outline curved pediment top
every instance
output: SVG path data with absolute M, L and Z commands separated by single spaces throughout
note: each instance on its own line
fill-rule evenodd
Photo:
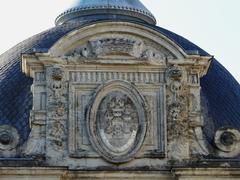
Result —
M 94 62 L 109 63 L 107 62 L 116 63 L 143 63 L 150 62 L 153 64 L 164 64 L 166 60 L 172 59 L 176 59 L 173 53 L 172 53 L 163 47 L 155 45 L 156 47 L 152 45 L 148 45 L 148 42 L 138 37 L 130 35 L 111 34 L 107 33 L 98 37 L 94 37 L 89 39 L 86 43 L 77 46 L 68 51 L 64 54 L 63 58 L 69 61 L 75 61 Z
M 101 23 L 85 27 L 72 32 L 58 41 L 50 50 L 50 56 L 55 57 L 62 57 L 63 59 L 72 60 L 86 61 L 95 60 L 113 60 L 130 60 L 141 61 L 143 62 L 147 60 L 153 63 L 163 63 L 169 59 L 183 59 L 185 55 L 184 51 L 170 40 L 158 32 L 142 26 L 130 23 L 111 22 L 113 23 Z
M 91 38 L 84 44 L 76 47 L 66 53 L 65 54 L 66 57 L 73 58 L 87 58 L 85 59 L 94 58 L 99 58 L 97 59 L 106 58 L 116 58 L 120 57 L 131 58 L 140 58 L 143 52 L 144 46 L 144 42 L 140 39 L 129 35 L 109 34 L 108 33 L 104 35 L 101 35 L 98 37 Z

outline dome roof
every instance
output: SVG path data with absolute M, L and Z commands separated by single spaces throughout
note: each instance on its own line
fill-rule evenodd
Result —
M 73 6 L 72 7 L 61 14 L 56 18 L 56 25 L 62 24 L 71 21 L 86 21 L 86 19 L 98 19 L 104 16 L 119 18 L 124 19 L 133 19 L 137 21 L 140 21 L 151 24 L 156 24 L 156 21 L 154 17 L 148 9 L 138 0 L 77 0 Z
M 10 125 L 15 127 L 20 134 L 21 144 L 23 144 L 27 139 L 30 131 L 29 120 L 30 111 L 32 108 L 32 96 L 31 91 L 32 79 L 23 74 L 21 70 L 21 54 L 26 53 L 32 53 L 46 51 L 52 47 L 58 40 L 70 32 L 85 26 L 108 21 L 109 20 L 102 20 L 100 21 L 95 21 L 84 23 L 68 23 L 60 25 L 32 37 L 20 43 L 0 56 L 0 91 L 1 89 L 0 98 L 0 125 Z M 201 79 L 202 97 L 206 103 L 208 112 L 207 123 L 205 127 L 204 132 L 208 140 L 212 143 L 216 130 L 223 126 L 233 127 L 239 129 L 240 129 L 240 85 L 232 76 L 218 61 L 214 59 L 206 76 Z M 154 25 L 146 24 L 139 22 L 134 22 L 136 23 L 152 29 L 162 34 L 180 46 L 186 53 L 197 52 L 203 56 L 208 55 L 208 53 L 184 38 L 174 33 L 160 27 Z

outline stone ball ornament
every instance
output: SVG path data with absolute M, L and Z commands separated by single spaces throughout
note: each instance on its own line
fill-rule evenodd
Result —
M 96 151 L 101 156 L 106 160 L 112 163 L 122 163 L 127 162 L 133 159 L 140 149 L 144 141 L 145 136 L 147 127 L 146 108 L 144 100 L 137 90 L 130 84 L 126 82 L 122 81 L 112 81 L 100 87 L 93 99 L 92 104 L 88 110 L 88 116 L 87 121 L 88 133 L 91 143 Z
M 215 144 L 219 150 L 220 150 L 219 155 L 225 157 L 232 157 L 236 156 L 240 154 L 240 134 L 239 130 L 232 128 L 222 128 L 218 130 L 215 135 Z
M 5 151 L 7 150 L 8 151 L 16 148 L 19 143 L 19 136 L 18 132 L 14 127 L 7 125 L 4 125 L 0 126 L 0 150 Z

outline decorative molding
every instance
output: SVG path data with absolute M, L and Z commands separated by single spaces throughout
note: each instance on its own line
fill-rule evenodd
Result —
M 60 21 L 61 23 L 61 18 L 66 17 L 68 15 L 72 14 L 81 13 L 81 11 L 85 11 L 100 10 L 106 10 L 106 8 L 109 12 L 109 8 L 111 10 L 116 10 L 121 11 L 121 10 L 125 11 L 129 11 L 131 13 L 139 13 L 139 18 L 141 18 L 141 15 L 149 17 L 153 23 L 156 23 L 156 20 L 152 13 L 148 11 L 143 9 L 133 8 L 126 6 L 116 6 L 108 4 L 107 6 L 97 5 L 85 7 L 77 7 L 69 9 L 66 11 L 62 13 L 56 18 L 55 22 L 57 25 Z
M 164 72 L 84 72 L 74 71 L 70 71 L 69 76 L 70 82 L 85 83 L 100 83 L 105 82 L 111 80 L 120 80 L 132 82 L 137 83 L 164 83 L 165 79 L 165 75 Z

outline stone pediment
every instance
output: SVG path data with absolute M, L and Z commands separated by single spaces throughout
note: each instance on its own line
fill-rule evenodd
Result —
M 72 32 L 58 41 L 57 43 L 52 46 L 48 53 L 49 57 L 60 58 L 74 64 L 83 63 L 123 64 L 148 64 L 159 65 L 166 64 L 166 61 L 171 60 L 184 60 L 188 55 L 176 44 L 169 39 L 155 31 L 153 31 L 148 28 L 142 27 L 128 23 L 103 23 L 92 26 L 88 26 Z
M 89 40 L 84 44 L 74 48 L 68 52 L 64 54 L 64 59 L 71 61 L 82 61 L 91 63 L 119 63 L 123 64 L 128 63 L 130 64 L 135 63 L 142 63 L 161 64 L 165 64 L 165 60 L 171 60 L 176 58 L 171 52 L 164 48 L 160 46 L 157 48 L 146 45 L 142 39 L 131 36 L 110 35 L 112 36 L 108 36 L 96 39 Z

